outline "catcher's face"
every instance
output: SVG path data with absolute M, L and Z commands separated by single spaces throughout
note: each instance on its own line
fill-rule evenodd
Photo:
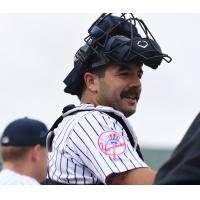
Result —
M 141 64 L 134 64 L 127 66 L 111 65 L 106 68 L 104 77 L 98 77 L 96 80 L 96 88 L 97 92 L 96 99 L 96 104 L 98 104 L 112 107 L 120 111 L 127 117 L 128 117 L 134 113 L 135 113 L 136 109 L 137 103 L 139 99 L 141 91 L 141 78 L 143 73 Z

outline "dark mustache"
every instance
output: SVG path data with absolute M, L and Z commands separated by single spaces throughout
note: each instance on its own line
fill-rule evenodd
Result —
M 121 92 L 120 97 L 123 98 L 131 96 L 134 96 L 137 100 L 138 102 L 139 99 L 141 90 L 136 89 L 138 88 L 133 87 L 125 91 L 123 91 Z

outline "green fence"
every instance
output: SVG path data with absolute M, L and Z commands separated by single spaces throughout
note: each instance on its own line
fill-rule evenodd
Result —
M 172 149 L 161 149 L 145 148 L 141 148 L 142 153 L 145 161 L 152 169 L 157 170 L 169 159 L 172 153 Z

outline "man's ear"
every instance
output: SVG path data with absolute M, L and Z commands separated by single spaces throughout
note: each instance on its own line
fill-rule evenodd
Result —
M 41 146 L 39 145 L 34 145 L 36 146 L 32 147 L 31 152 L 31 157 L 33 161 L 34 159 L 34 161 L 38 159 L 40 152 Z
M 97 91 L 98 87 L 98 76 L 92 73 L 88 72 L 87 71 L 84 75 L 84 79 L 85 83 L 87 89 L 93 93 Z

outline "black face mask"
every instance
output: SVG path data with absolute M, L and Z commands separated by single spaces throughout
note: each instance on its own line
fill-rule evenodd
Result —
M 86 44 L 89 46 L 92 51 L 96 53 L 98 57 L 103 59 L 107 58 L 110 60 L 116 61 L 119 64 L 123 64 L 125 65 L 139 61 L 152 68 L 155 69 L 160 65 L 163 59 L 167 62 L 171 62 L 171 58 L 167 54 L 163 54 L 159 45 L 143 21 L 139 19 L 134 17 L 132 13 L 130 18 L 126 18 L 126 14 L 122 13 L 121 17 L 117 17 L 110 14 L 102 14 L 90 28 L 88 31 L 89 35 L 85 39 Z M 143 31 L 146 37 L 141 37 L 136 27 L 137 23 Z

